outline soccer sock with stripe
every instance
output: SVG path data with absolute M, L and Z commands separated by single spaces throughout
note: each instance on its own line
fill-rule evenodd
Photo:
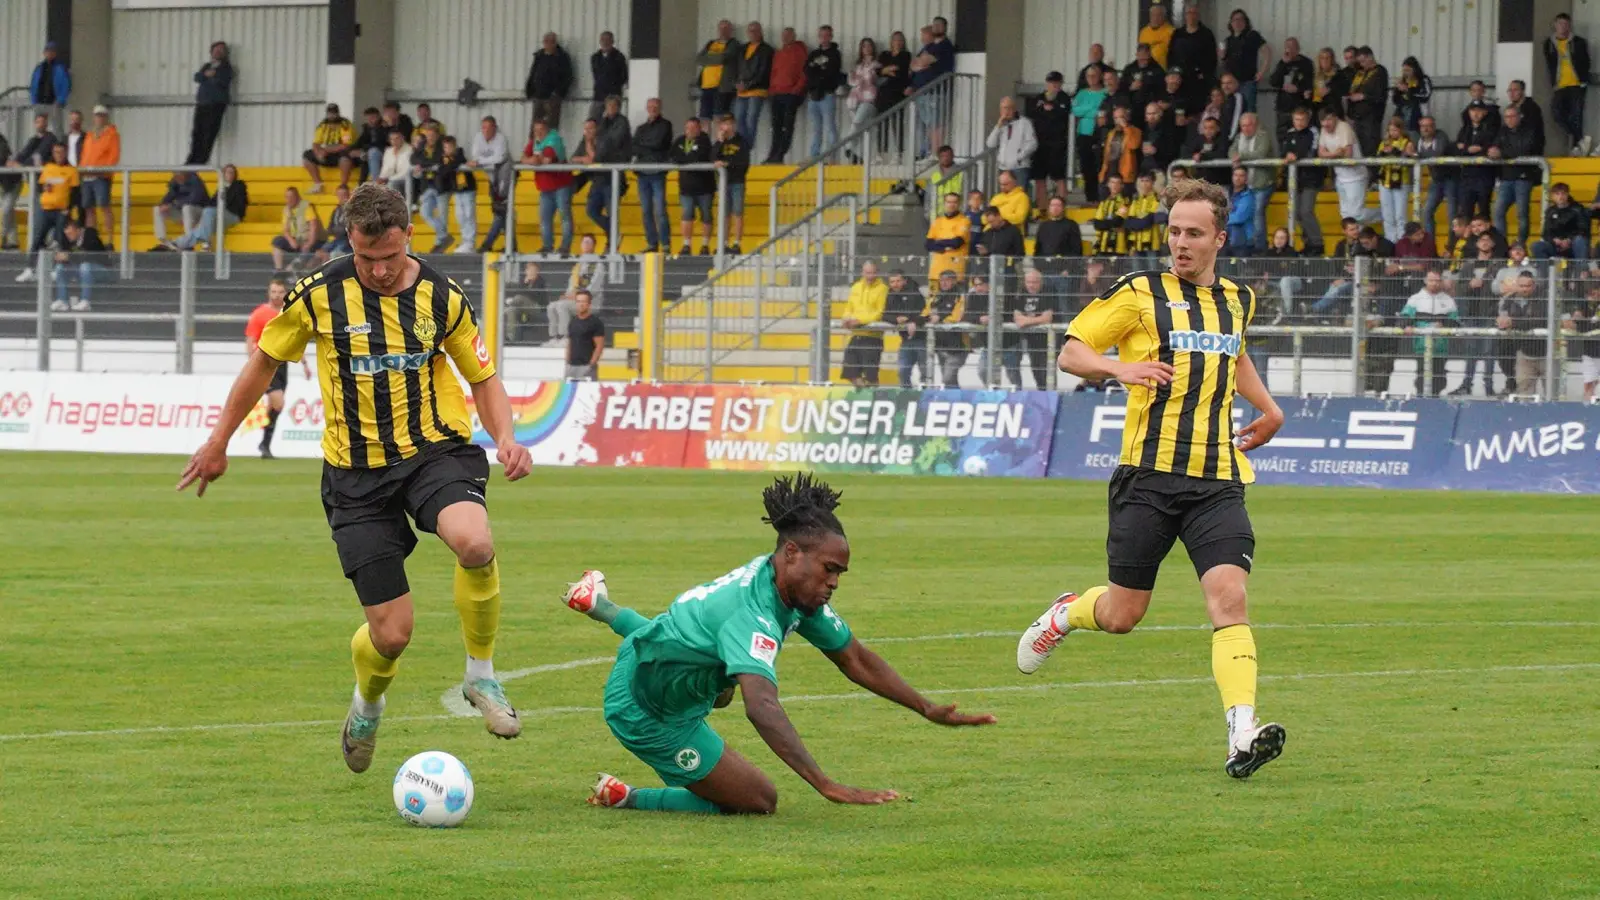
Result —
M 1097 601 L 1107 593 L 1108 588 L 1104 586 L 1097 586 L 1088 589 L 1081 595 L 1067 606 L 1065 624 L 1059 621 L 1055 623 L 1059 629 L 1063 624 L 1074 630 L 1101 631 L 1101 629 L 1095 618 L 1095 608 Z
M 585 615 L 595 620 L 606 624 L 620 637 L 626 637 L 639 628 L 648 623 L 648 619 L 630 608 L 620 606 L 611 601 L 605 596 L 595 596 L 592 607 Z
M 500 585 L 497 559 L 491 559 L 486 565 L 472 568 L 456 565 L 453 582 L 454 604 L 460 618 L 462 634 L 467 654 L 467 679 L 494 678 L 492 659 L 501 611 Z
M 650 811 L 684 812 L 706 814 L 717 814 L 723 812 L 718 805 L 697 795 L 685 788 L 639 788 L 632 791 L 626 808 Z
M 264 448 L 270 448 L 275 431 L 276 425 L 282 411 L 278 409 L 269 409 L 268 414 L 268 420 L 264 430 L 261 446 Z
M 1258 671 L 1255 642 L 1249 624 L 1238 624 L 1217 629 L 1213 633 L 1212 645 L 1213 671 L 1228 720 L 1230 738 L 1245 729 L 1253 727 Z
M 391 659 L 382 655 L 371 640 L 368 625 L 364 623 L 356 631 L 350 644 L 357 682 L 356 695 L 367 706 L 356 711 L 373 718 L 381 712 L 383 696 L 398 671 L 398 659 Z

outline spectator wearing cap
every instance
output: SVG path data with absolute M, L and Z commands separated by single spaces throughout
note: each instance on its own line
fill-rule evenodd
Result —
M 1469 104 L 1470 121 L 1456 138 L 1456 155 L 1488 158 L 1488 152 L 1497 142 L 1498 130 L 1487 122 L 1489 103 L 1479 100 Z M 1495 177 L 1495 167 L 1484 165 L 1465 166 L 1460 183 L 1460 208 L 1467 215 L 1489 215 Z
M 1361 46 L 1357 54 L 1358 67 L 1352 77 L 1349 90 L 1345 96 L 1346 108 L 1364 155 L 1372 156 L 1382 138 L 1384 113 L 1389 99 L 1389 78 L 1387 70 L 1377 62 L 1371 47 Z
M 1550 202 L 1545 210 L 1541 239 L 1532 244 L 1532 254 L 1537 259 L 1548 259 L 1554 257 L 1584 260 L 1589 256 L 1588 236 L 1589 226 L 1588 217 L 1585 211 L 1572 202 L 1570 189 L 1565 182 L 1557 182 L 1551 187 Z
M 30 103 L 36 107 L 47 107 L 64 108 L 68 100 L 72 85 L 70 73 L 65 63 L 58 58 L 58 48 L 53 40 L 44 45 L 41 62 L 34 68 L 29 85 Z
M 1585 94 L 1590 80 L 1590 57 L 1586 39 L 1572 33 L 1571 18 L 1567 13 L 1559 13 L 1553 20 L 1551 35 L 1544 40 L 1542 49 L 1550 81 L 1554 89 L 1551 101 L 1551 111 L 1558 125 L 1567 135 L 1576 155 L 1588 155 L 1593 142 L 1584 135 Z
M 1158 100 L 1165 92 L 1165 69 L 1155 62 L 1149 45 L 1141 44 L 1137 47 L 1135 60 L 1126 67 L 1121 74 L 1120 83 L 1130 94 L 1134 108 L 1141 111 L 1148 103 Z
M 1461 112 L 1461 126 L 1465 127 L 1471 124 L 1470 112 L 1475 104 L 1480 105 L 1485 109 L 1487 125 L 1497 130 L 1501 124 L 1501 118 L 1499 110 L 1488 97 L 1486 84 L 1480 80 L 1475 80 L 1470 83 L 1468 90 L 1468 100 Z
M 605 98 L 612 96 L 622 96 L 629 82 L 629 66 L 627 57 L 615 47 L 615 39 L 612 31 L 602 31 L 598 39 L 599 48 L 590 56 L 590 65 L 593 84 L 593 96 L 587 112 L 587 118 L 599 118 L 604 114 Z
M 556 32 L 548 32 L 543 35 L 541 48 L 535 52 L 524 86 L 525 97 L 534 103 L 533 116 L 547 121 L 553 129 L 559 129 L 562 103 L 569 94 L 574 76 L 571 59 L 566 50 L 560 46 Z
M 1025 193 L 1030 182 L 1033 156 L 1038 147 L 1038 141 L 1032 120 L 1019 116 L 1016 101 L 1008 95 L 1001 98 L 999 106 L 999 119 L 987 138 L 986 145 L 996 151 L 996 164 L 1003 172 L 1008 172 Z
M 348 153 L 355 139 L 355 133 L 351 121 L 341 116 L 339 105 L 331 103 L 325 106 L 325 117 L 315 128 L 312 146 L 303 155 L 303 166 L 313 182 L 307 192 L 313 194 L 321 193 L 324 189 L 320 168 L 337 166 L 340 174 L 340 184 L 347 187 L 354 162 Z
M 114 168 L 120 164 L 120 135 L 115 125 L 111 123 L 108 107 L 98 105 L 93 108 L 93 129 L 85 136 L 78 164 L 85 169 Z M 111 209 L 111 175 L 90 173 L 83 176 L 81 191 L 85 225 L 93 231 L 98 224 L 97 234 L 109 235 L 112 226 Z
M 208 59 L 192 77 L 196 85 L 195 104 L 191 133 L 191 143 L 185 165 L 204 165 L 210 161 L 211 154 L 220 131 L 225 113 L 231 101 L 231 87 L 235 73 L 229 57 L 229 47 L 225 41 L 216 41 L 211 44 Z
M 1258 88 L 1268 75 L 1272 56 L 1270 46 L 1252 25 L 1248 15 L 1242 10 L 1236 9 L 1230 14 L 1228 35 L 1219 51 L 1219 58 L 1224 72 L 1231 75 L 1237 80 L 1246 111 L 1255 112 Z
M 1290 37 L 1285 40 L 1282 57 L 1273 68 L 1267 82 L 1276 92 L 1275 106 L 1277 135 L 1280 145 L 1291 126 L 1293 112 L 1296 108 L 1313 103 L 1312 95 L 1315 73 L 1312 61 L 1303 55 L 1298 38 Z
M 1507 212 L 1514 200 L 1516 204 L 1519 225 L 1518 242 L 1526 244 L 1531 230 L 1530 213 L 1532 187 L 1541 178 L 1541 170 L 1536 166 L 1508 164 L 1501 168 L 1499 189 L 1495 207 L 1495 223 L 1502 234 L 1511 234 L 1507 225 Z M 1507 106 L 1503 113 L 1503 125 L 1487 154 L 1492 158 L 1506 160 L 1543 156 L 1545 150 L 1542 137 L 1523 119 L 1521 110 L 1515 106 Z
M 1149 46 L 1154 62 L 1165 70 L 1168 64 L 1169 49 L 1175 30 L 1169 18 L 1167 9 L 1161 2 L 1152 2 L 1149 7 L 1148 23 L 1139 30 L 1137 38 L 1139 44 Z
M 773 54 L 769 84 L 772 137 L 766 164 L 783 164 L 792 143 L 796 117 L 805 100 L 805 75 L 808 46 L 797 39 L 795 28 L 785 27 L 781 35 L 782 46 Z M 909 53 L 905 53 L 904 66 L 909 66 Z M 909 72 L 904 72 L 904 82 L 909 85 Z M 902 98 L 897 92 L 892 103 L 898 103 Z
M 775 54 L 774 48 L 765 41 L 761 23 L 753 21 L 747 25 L 747 41 L 739 46 L 735 87 L 736 95 L 733 108 L 738 130 L 747 145 L 753 148 L 757 139 L 757 130 L 762 109 L 768 96 L 772 66 Z
M 1207 94 L 1215 82 L 1219 54 L 1217 38 L 1210 28 L 1201 23 L 1200 9 L 1196 3 L 1185 4 L 1183 26 L 1175 30 L 1170 42 L 1167 70 L 1181 72 L 1189 110 L 1203 108 Z
M 1051 71 L 1046 77 L 1046 89 L 1034 99 L 1029 116 L 1037 141 L 1030 173 L 1036 181 L 1035 204 L 1042 209 L 1053 188 L 1056 195 L 1065 197 L 1068 189 L 1066 182 L 1066 157 L 1071 137 L 1071 102 L 1062 88 L 1064 79 L 1060 71 Z

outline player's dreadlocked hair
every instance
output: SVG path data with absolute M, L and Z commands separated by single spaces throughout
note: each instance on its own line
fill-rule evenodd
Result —
M 788 540 L 807 543 L 828 533 L 844 536 L 844 529 L 832 511 L 839 505 L 841 494 L 808 474 L 800 473 L 791 478 L 781 477 L 763 491 L 763 501 L 766 513 L 763 522 L 772 525 L 778 534 L 779 545 Z

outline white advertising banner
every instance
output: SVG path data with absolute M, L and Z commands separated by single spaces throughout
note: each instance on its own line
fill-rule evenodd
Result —
M 37 438 L 38 423 L 46 392 L 46 375 L 35 372 L 0 372 L 0 449 L 33 449 Z

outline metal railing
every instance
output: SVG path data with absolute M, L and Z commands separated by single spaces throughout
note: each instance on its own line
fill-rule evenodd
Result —
M 586 173 L 603 175 L 609 179 L 610 190 L 608 204 L 610 227 L 606 245 L 606 255 L 617 255 L 620 244 L 620 202 L 624 175 L 629 173 L 638 174 L 697 172 L 715 172 L 717 181 L 715 210 L 717 245 L 715 249 L 716 264 L 719 269 L 723 267 L 727 234 L 727 208 L 728 188 L 726 168 L 710 163 L 686 165 L 643 163 L 597 164 L 540 164 L 534 165 L 518 163 L 511 166 L 511 182 L 506 189 L 506 244 L 508 256 L 514 255 L 517 216 L 515 198 L 517 173 Z M 547 246 L 552 245 L 553 235 L 541 234 L 542 242 Z M 489 177 L 497 177 L 496 173 L 490 172 Z M 572 230 L 577 231 L 575 221 Z
M 936 167 L 927 174 L 928 183 L 924 205 L 924 211 L 929 220 L 942 213 L 942 199 L 945 194 L 952 192 L 959 194 L 965 211 L 965 193 L 977 189 L 988 199 L 998 192 L 997 180 L 999 171 L 996 164 L 997 150 L 985 149 L 983 153 L 964 160 L 959 160 L 950 173 L 942 175 Z

